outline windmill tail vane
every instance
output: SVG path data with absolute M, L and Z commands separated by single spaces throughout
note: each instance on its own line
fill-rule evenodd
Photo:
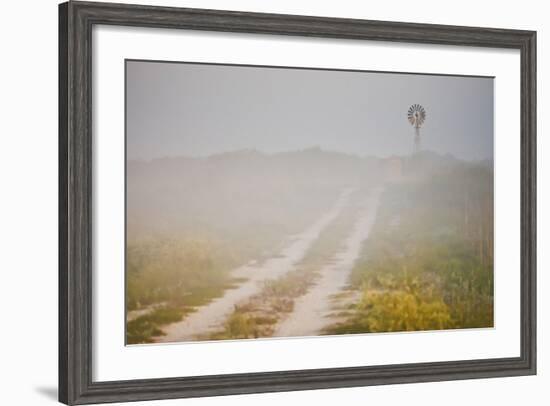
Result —
M 420 129 L 424 122 L 426 118 L 426 111 L 422 105 L 418 104 L 412 104 L 408 110 L 407 115 L 408 120 L 410 124 L 414 127 L 415 131 L 414 144 L 414 153 L 418 153 L 421 149 L 421 142 Z

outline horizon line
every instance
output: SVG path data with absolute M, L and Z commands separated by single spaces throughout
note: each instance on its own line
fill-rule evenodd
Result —
M 126 162 L 132 162 L 149 163 L 157 160 L 178 159 L 184 158 L 197 160 L 213 158 L 225 155 L 241 153 L 245 152 L 272 157 L 273 156 L 285 154 L 315 151 L 349 156 L 350 157 L 362 159 L 379 159 L 402 158 L 410 158 L 414 154 L 398 154 L 398 153 L 380 156 L 379 155 L 367 154 L 363 155 L 335 150 L 324 149 L 318 146 L 313 146 L 294 150 L 285 150 L 269 152 L 255 148 L 247 148 L 235 149 L 207 154 L 197 155 L 167 155 L 150 158 L 131 158 L 127 157 Z M 428 153 L 443 157 L 449 156 L 456 160 L 472 162 L 494 161 L 494 157 L 476 158 L 467 159 L 459 157 L 450 152 L 444 153 L 427 149 L 419 152 L 420 154 L 424 154 Z

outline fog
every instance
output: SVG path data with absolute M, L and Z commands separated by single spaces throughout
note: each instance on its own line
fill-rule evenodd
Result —
M 493 78 L 309 70 L 127 61 L 126 266 L 127 344 L 166 342 L 484 327 L 493 325 Z M 406 118 L 408 107 L 418 102 L 428 111 L 421 133 L 422 150 L 412 154 L 415 131 Z
M 408 122 L 406 115 L 408 107 L 417 102 L 427 110 L 427 118 L 421 132 L 424 149 L 468 160 L 493 159 L 493 78 L 295 69 L 133 61 L 127 61 L 127 158 L 148 160 L 168 156 L 203 156 L 245 149 L 253 149 L 267 153 L 299 150 L 313 147 L 363 156 L 371 155 L 380 157 L 409 154 L 412 149 L 414 130 Z

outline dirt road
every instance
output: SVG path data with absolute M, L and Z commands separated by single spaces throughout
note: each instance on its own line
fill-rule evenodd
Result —
M 319 335 L 328 322 L 327 317 L 331 311 L 331 297 L 341 291 L 346 285 L 353 266 L 359 255 L 363 241 L 368 237 L 376 216 L 381 190 L 379 188 L 372 191 L 345 243 L 343 250 L 336 254 L 320 271 L 321 276 L 316 284 L 303 296 L 296 301 L 293 312 L 279 324 L 274 333 L 274 337 L 308 336 Z
M 227 290 L 223 296 L 200 308 L 180 322 L 169 325 L 163 328 L 165 335 L 155 338 L 155 342 L 174 342 L 189 341 L 220 329 L 224 322 L 234 309 L 235 305 L 258 293 L 262 288 L 264 281 L 277 278 L 292 270 L 303 257 L 324 228 L 336 218 L 347 204 L 353 189 L 347 189 L 342 191 L 331 208 L 314 223 L 301 233 L 293 237 L 290 244 L 277 256 L 266 261 L 259 265 L 246 265 L 237 269 L 233 273 L 234 277 L 247 278 L 246 282 L 234 289 Z

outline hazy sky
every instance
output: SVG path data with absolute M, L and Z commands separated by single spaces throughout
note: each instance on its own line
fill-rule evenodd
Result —
M 421 132 L 423 149 L 452 154 L 463 159 L 493 159 L 493 78 L 481 78 L 425 75 L 309 70 L 129 61 L 127 65 L 127 159 L 149 159 L 167 156 L 202 156 L 243 149 L 255 149 L 269 153 L 315 147 L 354 154 L 383 156 L 409 154 L 413 148 L 414 129 L 407 120 L 407 110 L 411 104 L 418 103 L 426 107 L 427 117 Z

